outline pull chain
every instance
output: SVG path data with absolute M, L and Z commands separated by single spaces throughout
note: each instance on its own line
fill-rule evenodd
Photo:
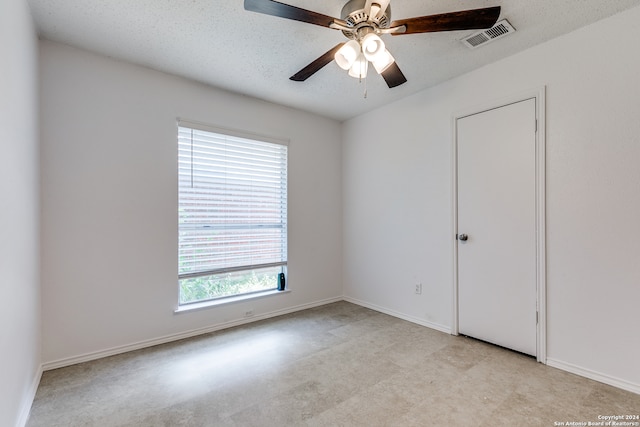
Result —
M 368 98 L 367 97 L 367 78 L 365 75 L 364 82 L 364 99 Z
M 364 85 L 363 98 L 366 99 L 367 97 L 367 75 L 368 63 L 369 62 L 365 63 L 365 74 L 363 79 L 362 72 L 359 76 L 359 82 L 361 85 L 364 81 Z

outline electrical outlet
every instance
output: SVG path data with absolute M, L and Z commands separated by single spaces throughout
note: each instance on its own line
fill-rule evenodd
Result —
M 422 294 L 422 285 L 421 283 L 417 283 L 416 285 L 415 283 L 415 294 L 419 295 Z
M 245 317 L 252 317 L 254 314 L 253 310 L 249 310 L 245 311 Z

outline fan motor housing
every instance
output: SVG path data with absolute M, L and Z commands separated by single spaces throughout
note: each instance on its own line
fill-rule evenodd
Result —
M 351 27 L 357 27 L 364 23 L 368 22 L 370 18 L 367 11 L 365 10 L 366 0 L 351 0 L 346 3 L 341 12 L 341 19 L 345 21 Z M 391 21 L 391 9 L 389 5 L 384 13 L 378 18 L 371 21 L 374 28 L 388 28 Z M 350 38 L 355 38 L 355 33 L 350 33 L 346 31 L 343 31 L 344 35 Z M 370 24 L 366 24 L 363 26 L 371 26 Z

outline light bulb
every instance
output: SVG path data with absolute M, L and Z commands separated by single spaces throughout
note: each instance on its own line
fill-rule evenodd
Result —
M 381 38 L 374 33 L 366 34 L 362 40 L 362 50 L 366 59 L 373 62 L 379 56 L 385 51 L 385 45 Z
M 360 46 L 356 40 L 351 40 L 346 43 L 338 50 L 334 56 L 335 61 L 341 68 L 345 70 L 349 70 L 352 66 L 356 60 L 360 51 Z
M 361 78 L 359 79 L 365 78 L 367 74 L 368 62 L 362 53 L 358 55 L 356 60 L 353 64 L 349 71 L 349 75 L 356 78 Z
M 375 61 L 371 61 L 374 67 L 378 74 L 382 74 L 389 66 L 395 62 L 393 56 L 385 49 L 382 53 L 376 57 Z

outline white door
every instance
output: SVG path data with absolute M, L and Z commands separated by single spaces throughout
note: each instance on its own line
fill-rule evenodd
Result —
M 536 100 L 533 98 L 457 119 L 458 219 L 458 325 L 459 333 L 532 355 L 536 355 L 537 330 L 536 307 L 536 177 L 535 164 Z

